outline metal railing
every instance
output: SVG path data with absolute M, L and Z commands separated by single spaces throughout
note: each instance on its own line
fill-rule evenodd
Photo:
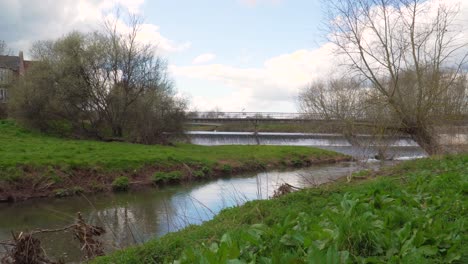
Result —
M 272 112 L 189 112 L 186 117 L 190 120 L 230 120 L 240 120 L 244 119 L 255 120 L 322 120 L 326 118 L 320 114 L 296 113 Z
M 203 120 L 207 121 L 212 120 L 279 120 L 289 120 L 293 121 L 308 120 L 312 121 L 315 120 L 341 120 L 338 118 L 327 118 L 325 114 L 317 113 L 296 113 L 274 112 L 220 112 L 211 111 L 207 112 L 187 112 L 187 119 L 196 121 L 199 120 Z M 372 121 L 372 119 L 365 116 L 354 117 L 356 121 Z M 457 117 L 457 120 L 464 120 L 468 121 L 468 115 L 467 115 Z

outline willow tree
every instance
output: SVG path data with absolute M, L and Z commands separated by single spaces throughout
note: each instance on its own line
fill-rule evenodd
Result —
M 330 41 L 336 45 L 336 55 L 343 59 L 344 65 L 348 67 L 351 75 L 360 77 L 367 81 L 366 89 L 370 90 L 381 105 L 390 115 L 394 116 L 402 132 L 409 134 L 430 155 L 439 151 L 436 129 L 438 121 L 450 119 L 466 113 L 467 101 L 467 88 L 465 67 L 467 60 L 467 40 L 462 27 L 457 25 L 458 7 L 437 1 L 417 0 L 331 0 L 326 2 L 329 11 L 328 36 Z

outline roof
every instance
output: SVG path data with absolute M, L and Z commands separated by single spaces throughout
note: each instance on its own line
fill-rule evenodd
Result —
M 19 66 L 20 60 L 19 56 L 10 56 L 0 55 L 0 68 L 7 68 L 12 70 L 17 71 L 19 70 Z

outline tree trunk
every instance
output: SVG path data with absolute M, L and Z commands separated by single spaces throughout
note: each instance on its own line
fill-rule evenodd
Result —
M 418 143 L 421 148 L 426 151 L 428 155 L 434 155 L 440 153 L 441 149 L 439 143 L 435 134 L 428 129 L 426 128 L 414 127 L 406 131 L 412 138 L 416 143 Z
M 112 129 L 113 133 L 113 137 L 122 137 L 123 135 L 123 131 L 121 126 L 114 126 Z

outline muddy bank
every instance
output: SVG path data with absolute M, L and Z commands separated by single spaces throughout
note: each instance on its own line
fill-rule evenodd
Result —
M 163 185 L 232 176 L 241 173 L 266 171 L 276 169 L 305 167 L 317 164 L 326 164 L 352 160 L 352 157 L 339 156 L 335 157 L 313 158 L 306 157 L 278 160 L 267 163 L 254 161 L 246 162 L 221 161 L 211 166 L 205 164 L 189 163 L 183 163 L 176 166 L 145 166 L 139 169 L 114 171 L 104 170 L 98 168 L 50 167 L 19 166 L 9 171 L 11 177 L 7 180 L 0 182 L 0 202 L 17 202 L 34 198 L 57 197 L 63 197 L 84 194 L 132 190 L 136 190 L 144 188 L 156 188 Z

